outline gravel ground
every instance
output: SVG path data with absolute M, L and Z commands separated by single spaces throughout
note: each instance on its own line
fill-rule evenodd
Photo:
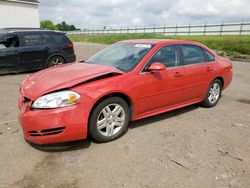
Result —
M 0 78 L 0 155 L 0 187 L 109 187 L 134 187 L 163 187 L 240 187 L 245 188 L 250 186 L 250 87 L 250 63 L 234 62 L 234 79 L 231 85 L 224 93 L 219 103 L 215 108 L 207 109 L 195 105 L 131 123 L 130 128 L 126 135 L 116 141 L 104 144 L 98 144 L 91 141 L 81 141 L 49 147 L 31 147 L 23 138 L 21 129 L 17 119 L 18 107 L 17 109 L 18 88 L 21 81 L 25 78 L 26 74 L 2 76 Z M 83 59 L 102 48 L 100 45 L 75 43 L 78 60 Z

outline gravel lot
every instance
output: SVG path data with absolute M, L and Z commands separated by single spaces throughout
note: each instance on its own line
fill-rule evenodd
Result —
M 219 103 L 215 108 L 207 109 L 195 105 L 135 122 L 131 123 L 131 127 L 125 136 L 113 142 L 104 144 L 97 144 L 91 141 L 82 141 L 50 147 L 35 148 L 29 145 L 23 138 L 21 129 L 17 120 L 18 107 L 17 109 L 18 88 L 21 81 L 25 78 L 26 74 L 2 76 L 0 78 L 0 170 L 0 187 L 110 187 L 163 187 L 240 187 L 245 188 L 250 186 L 250 77 L 250 63 L 234 62 L 234 79 L 232 84 L 224 93 Z M 100 45 L 75 43 L 75 47 L 78 59 L 83 59 L 104 47 Z

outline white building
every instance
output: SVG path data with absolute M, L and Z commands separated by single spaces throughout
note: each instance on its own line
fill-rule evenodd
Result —
M 36 0 L 0 0 L 0 28 L 19 27 L 39 28 L 40 26 L 39 13 L 38 6 L 39 2 Z

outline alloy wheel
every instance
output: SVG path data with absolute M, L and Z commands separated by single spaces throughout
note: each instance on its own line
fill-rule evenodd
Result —
M 104 107 L 99 114 L 97 120 L 97 128 L 100 134 L 106 137 L 110 137 L 115 135 L 116 134 L 121 130 L 125 123 L 125 118 L 126 116 L 125 111 L 121 105 L 113 103 L 114 104 L 110 104 Z
M 59 65 L 64 63 L 63 62 L 60 58 L 56 58 L 52 60 L 50 66 L 51 64 L 51 68 L 52 67 Z
M 210 87 L 209 92 L 208 99 L 211 104 L 212 104 L 216 103 L 220 96 L 221 90 L 219 83 L 216 82 Z

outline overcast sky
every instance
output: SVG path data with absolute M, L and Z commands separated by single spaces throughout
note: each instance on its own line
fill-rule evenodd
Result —
M 57 23 L 65 20 L 68 24 L 73 24 L 80 28 L 94 28 L 106 26 L 116 27 L 133 26 L 143 26 L 162 25 L 187 24 L 213 23 L 217 23 L 223 20 L 226 22 L 236 22 L 241 21 L 243 17 L 246 21 L 250 21 L 250 0 L 40 0 L 40 16 L 41 20 L 50 19 Z

